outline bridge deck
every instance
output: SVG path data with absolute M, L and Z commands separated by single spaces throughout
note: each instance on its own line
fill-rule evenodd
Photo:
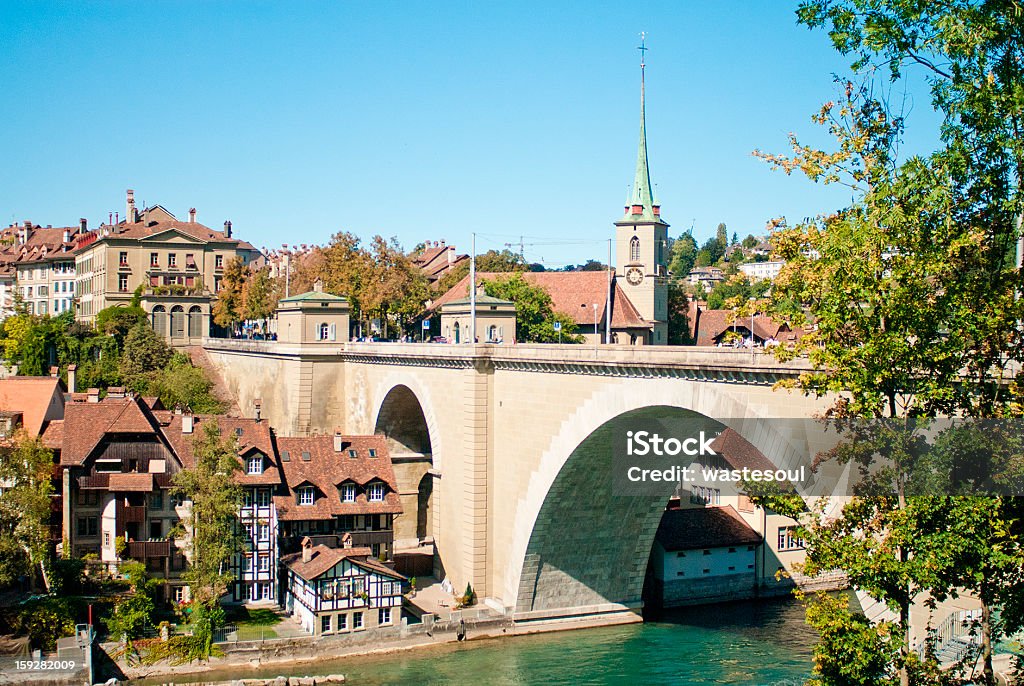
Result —
M 763 349 L 748 350 L 729 348 L 684 346 L 659 346 L 540 344 L 497 345 L 489 344 L 460 345 L 420 343 L 350 342 L 339 344 L 287 344 L 271 341 L 208 338 L 203 340 L 203 347 L 210 350 L 245 352 L 290 357 L 296 356 L 333 357 L 360 362 L 384 361 L 442 365 L 456 363 L 469 364 L 489 361 L 497 365 L 526 368 L 569 366 L 603 368 L 612 367 L 643 374 L 641 370 L 687 370 L 723 373 L 749 373 L 782 377 L 795 376 L 811 369 L 806 358 L 782 362 Z

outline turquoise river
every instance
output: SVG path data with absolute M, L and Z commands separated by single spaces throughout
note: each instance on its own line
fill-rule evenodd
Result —
M 792 600 L 709 606 L 675 611 L 656 621 L 639 624 L 475 641 L 383 655 L 340 658 L 288 668 L 279 666 L 241 672 L 211 672 L 174 678 L 175 683 L 222 680 L 255 676 L 345 674 L 352 685 L 419 684 L 525 685 L 530 684 L 673 684 L 678 686 L 725 684 L 776 686 L 800 686 L 809 675 L 815 632 L 805 625 L 802 605 Z M 156 684 L 172 680 L 165 677 L 137 683 Z

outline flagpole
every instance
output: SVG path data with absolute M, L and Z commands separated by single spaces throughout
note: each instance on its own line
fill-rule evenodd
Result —
M 474 231 L 472 235 L 470 273 L 470 292 L 471 320 L 470 341 L 471 345 L 476 343 L 476 274 L 475 257 L 476 253 L 475 242 L 476 235 Z

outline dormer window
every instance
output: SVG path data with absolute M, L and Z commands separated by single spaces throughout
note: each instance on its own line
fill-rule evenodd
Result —
M 341 488 L 341 498 L 343 503 L 354 503 L 356 498 L 356 489 L 355 484 L 349 483 L 344 483 Z
M 255 456 L 248 459 L 248 468 L 247 473 L 251 475 L 259 474 L 263 474 L 263 460 L 262 456 Z
M 379 482 L 370 483 L 368 490 L 368 498 L 370 502 L 382 502 L 384 499 L 384 485 Z
M 358 454 L 357 450 L 353 449 L 348 449 L 348 454 L 350 458 L 357 458 Z
M 309 486 L 298 489 L 299 501 L 299 505 L 312 505 L 314 502 L 314 487 Z

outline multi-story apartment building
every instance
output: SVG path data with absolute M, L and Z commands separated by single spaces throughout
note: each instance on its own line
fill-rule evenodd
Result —
M 223 231 L 215 231 L 196 221 L 196 212 L 191 208 L 187 221 L 181 221 L 160 205 L 140 210 L 136 209 L 132 190 L 128 190 L 126 219 L 112 225 L 104 225 L 78 240 L 75 258 L 78 277 L 75 292 L 80 304 L 77 315 L 78 321 L 91 322 L 99 311 L 107 307 L 129 304 L 137 287 L 143 287 L 141 305 L 149 315 L 153 327 L 173 344 L 189 344 L 208 334 L 212 299 L 220 289 L 225 267 L 237 257 L 247 264 L 260 257 L 260 252 L 250 244 L 232 237 L 231 222 L 225 222 Z
M 282 553 L 298 552 L 303 537 L 310 536 L 315 543 L 326 541 L 335 544 L 348 533 L 352 546 L 369 548 L 374 557 L 388 559 L 392 558 L 394 535 L 393 518 L 403 511 L 385 436 L 345 436 L 337 433 L 332 435 L 277 439 L 281 467 L 284 473 L 287 493 L 274 498 L 280 529 Z
M 276 508 L 273 501 L 273 496 L 284 491 L 282 474 L 271 428 L 267 422 L 256 419 L 207 415 L 169 414 L 165 433 L 174 450 L 187 463 L 194 463 L 191 437 L 202 430 L 203 425 L 212 422 L 217 424 L 222 436 L 234 438 L 237 446 L 240 468 L 235 477 L 242 489 L 242 500 L 238 520 L 241 548 L 231 562 L 234 580 L 229 590 L 231 601 L 249 603 L 278 602 L 279 537 Z
M 90 556 L 112 569 L 124 558 L 140 560 L 154 577 L 166 580 L 166 599 L 184 600 L 188 593 L 180 576 L 187 564 L 182 542 L 172 540 L 171 530 L 187 514 L 189 503 L 171 496 L 173 474 L 191 465 L 183 462 L 167 439 L 167 412 L 161 412 L 159 402 L 126 394 L 121 388 L 111 388 L 102 401 L 96 388 L 85 394 L 72 394 L 73 401 L 66 404 L 63 422 L 51 422 L 44 440 L 57 449 L 62 477 L 64 540 L 76 557 Z
M 72 253 L 79 236 L 86 232 L 85 219 L 76 227 L 41 227 L 28 221 L 21 225 L 13 225 L 8 229 L 14 232 L 14 243 L 7 246 L 5 253 L 12 258 L 10 263 L 14 270 L 14 284 L 28 312 L 34 314 L 60 314 L 74 308 L 75 259 Z

